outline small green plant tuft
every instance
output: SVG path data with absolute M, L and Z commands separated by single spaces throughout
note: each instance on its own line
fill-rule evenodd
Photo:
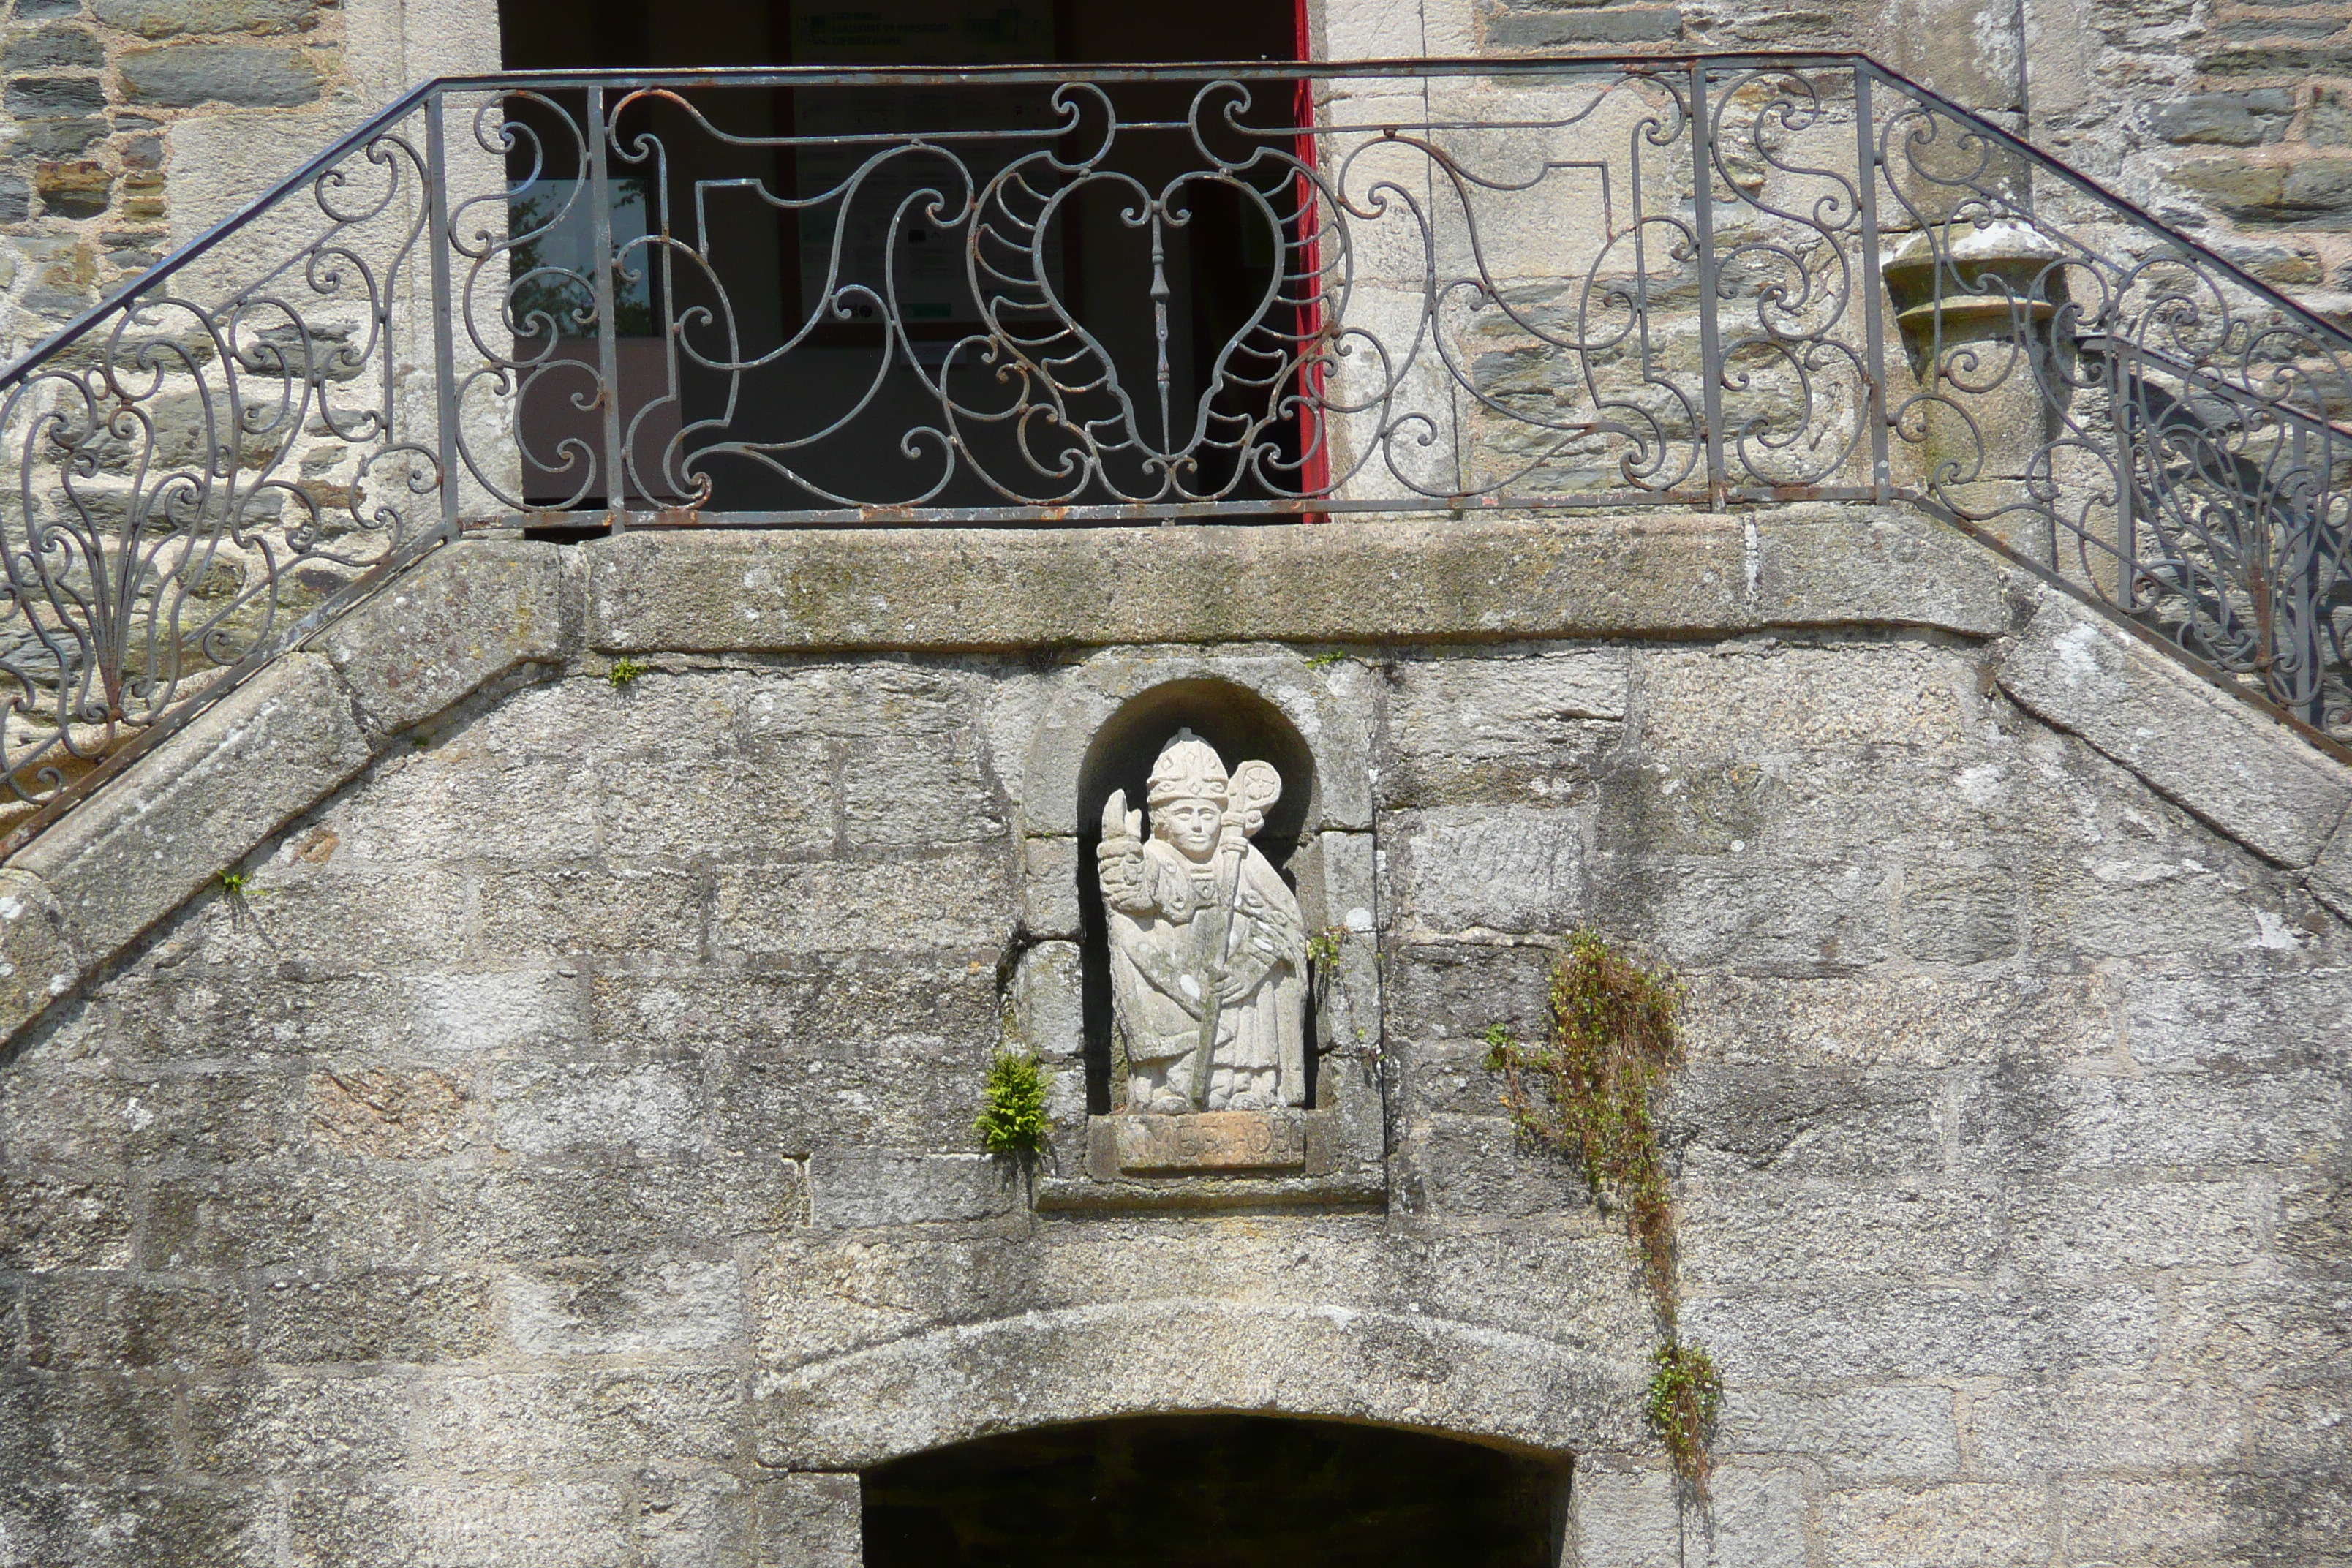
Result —
M 999 1050 L 993 1058 L 985 1081 L 983 1108 L 974 1121 L 974 1130 L 987 1152 L 1030 1159 L 1043 1150 L 1049 1126 L 1045 1105 L 1049 1075 L 1034 1055 Z
M 1307 958 L 1319 964 L 1334 963 L 1354 932 L 1344 924 L 1328 928 L 1309 938 L 1306 945 Z
M 250 886 L 250 877 L 246 873 L 235 870 L 222 870 L 216 877 L 223 892 L 232 898 L 240 898 L 246 895 Z
M 1679 1022 L 1686 988 L 1670 971 L 1648 971 L 1612 947 L 1596 931 L 1580 930 L 1553 973 L 1546 1038 L 1538 1045 L 1521 1044 L 1498 1024 L 1486 1031 L 1486 1067 L 1504 1078 L 1503 1103 L 1524 1139 L 1578 1161 L 1594 1194 L 1621 1210 L 1661 1336 L 1646 1407 L 1672 1455 L 1678 1475 L 1703 1498 L 1708 1467 L 1706 1445 L 1722 1388 L 1708 1352 L 1682 1340 L 1679 1331 L 1675 1214 L 1653 1115 L 1654 1103 L 1685 1057 Z
M 1334 650 L 1308 657 L 1304 661 L 1308 668 L 1320 670 L 1330 668 L 1348 658 L 1349 655 L 1345 650 Z
M 624 656 L 612 663 L 607 673 L 607 679 L 615 689 L 625 688 L 648 671 L 649 667 Z
M 1697 1345 L 1675 1340 L 1658 1345 L 1653 1352 L 1654 1370 L 1645 1398 L 1645 1412 L 1666 1447 L 1679 1476 L 1703 1495 L 1711 1464 L 1708 1449 L 1723 1393 L 1721 1377 L 1708 1352 Z

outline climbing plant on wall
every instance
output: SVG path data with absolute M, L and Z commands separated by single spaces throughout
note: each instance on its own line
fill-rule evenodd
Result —
M 1685 1057 L 1679 1021 L 1686 990 L 1669 971 L 1648 971 L 1612 947 L 1597 931 L 1579 930 L 1552 975 L 1546 1036 L 1538 1043 L 1517 1042 L 1499 1025 L 1488 1031 L 1486 1066 L 1504 1079 L 1502 1100 L 1523 1138 L 1579 1162 L 1592 1190 L 1621 1211 L 1660 1333 L 1644 1407 L 1682 1479 L 1704 1497 L 1709 1466 L 1707 1442 L 1721 1399 L 1721 1378 L 1705 1349 L 1683 1338 L 1679 1323 L 1675 1213 L 1654 1121 L 1654 1105 Z

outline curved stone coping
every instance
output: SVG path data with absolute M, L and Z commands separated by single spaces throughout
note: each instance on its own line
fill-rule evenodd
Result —
M 758 1463 L 794 1470 L 857 1469 L 931 1448 L 1020 1428 L 1128 1415 L 1228 1412 L 1283 1415 L 1375 1423 L 1555 1454 L 1642 1447 L 1641 1369 L 1533 1338 L 1434 1317 L 1360 1311 L 1342 1305 L 1261 1305 L 1202 1300 L 1164 1300 L 1045 1311 L 940 1330 L 761 1377 L 755 1394 Z
M 580 614 L 558 546 L 472 541 L 433 552 L 330 626 L 304 648 L 265 668 L 13 856 L 0 871 L 0 1039 L 9 1038 L 284 826 L 341 787 L 400 737 L 520 667 L 562 663 L 580 646 Z
M 2352 772 L 2056 592 L 2020 576 L 2006 584 L 1993 556 L 1920 517 L 1879 509 L 1817 506 L 1766 513 L 1100 530 L 646 532 L 567 547 L 478 539 L 440 550 L 206 711 L 0 866 L 0 1040 L 7 1040 L 401 738 L 490 684 L 622 651 L 692 655 L 998 649 L 1152 642 L 1424 642 L 1737 635 L 1760 629 L 1894 625 L 1998 640 L 1997 679 L 2021 705 L 2110 757 L 2227 836 L 2295 872 L 2327 907 L 2352 920 Z M 2011 637 L 2011 586 L 2038 608 Z
M 2352 771 L 2322 753 L 2284 725 L 2242 703 L 2062 594 L 2036 585 L 2039 602 L 2029 623 L 2002 650 L 1996 679 L 2011 698 L 2050 725 L 2074 734 L 2225 836 L 2281 867 L 2306 872 L 2312 892 L 2343 918 L 2352 917 Z

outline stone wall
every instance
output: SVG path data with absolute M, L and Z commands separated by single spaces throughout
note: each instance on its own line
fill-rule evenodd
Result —
M 52 330 L 249 202 L 410 86 L 433 75 L 498 68 L 496 7 L 411 0 L 14 0 L 0 37 L 0 358 L 12 360 Z
M 1092 1416 L 1229 1408 L 1393 1422 L 1574 1459 L 1572 1539 L 1584 1564 L 2340 1563 L 2352 1385 L 2344 1227 L 2352 1193 L 2352 775 L 2134 643 L 1922 525 L 1892 515 L 1797 510 L 1763 517 L 989 534 L 738 534 L 455 547 L 191 729 L 0 870 L 12 1058 L 0 1071 L 1 1562 L 169 1565 L 842 1564 L 855 1563 L 858 1469 L 962 1437 Z M 1343 945 L 1380 986 L 1364 1065 L 1386 1130 L 1375 1185 L 1284 1203 L 1197 1179 L 1188 1211 L 1033 1202 L 1086 1171 L 1066 799 L 1092 690 L 1150 689 L 1153 672 L 1228 679 L 1290 715 L 1332 800 L 1358 794 L 1374 842 L 1371 937 Z M 1711 1511 L 1683 1517 L 1638 1411 L 1650 1334 L 1620 1231 L 1570 1168 L 1516 1146 L 1479 1059 L 1489 1026 L 1534 1032 L 1559 940 L 1586 920 L 1654 950 L 1690 977 L 1693 1061 L 1669 1107 L 1689 1325 L 1720 1356 L 1729 1390 Z M 1055 1151 L 1034 1179 L 977 1152 L 970 1125 L 989 1053 L 1010 1039 L 1055 1062 Z
M 1318 37 L 1326 57 L 1730 50 L 1860 50 L 2006 126 L 2338 322 L 2352 310 L 2352 9 L 2340 5 L 2237 4 L 2222 0 L 1852 0 L 1793 9 L 1750 0 L 1421 0 L 1417 5 L 1356 5 L 1327 0 Z

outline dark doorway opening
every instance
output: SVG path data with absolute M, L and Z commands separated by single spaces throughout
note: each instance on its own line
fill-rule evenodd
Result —
M 625 100 L 610 150 L 609 219 L 622 478 L 612 484 L 597 375 L 584 90 L 554 86 L 508 95 L 516 331 L 524 502 L 548 510 L 699 506 L 722 512 L 1076 505 L 1151 499 L 1246 500 L 1297 492 L 1316 465 L 1295 387 L 1312 312 L 1291 303 L 1304 184 L 1271 157 L 1233 173 L 1302 113 L 1295 83 L 1258 83 L 1242 102 L 1196 106 L 1202 81 L 1131 82 L 1059 100 L 1054 87 L 964 77 L 913 86 L 708 86 Z M 1301 12 L 1283 0 L 1197 0 L 1183 5 L 1117 5 L 1095 0 L 766 0 L 712 7 L 634 0 L 500 0 L 503 58 L 509 69 L 639 69 L 735 66 L 1068 65 L 1299 58 Z M 1034 160 L 1042 139 L 1074 159 L 1118 124 L 1118 165 L 1088 179 Z M 966 203 L 1027 153 L 1031 163 L 998 202 Z M 1001 343 L 1025 343 L 1034 371 L 1008 382 Z M 1168 197 L 1163 223 L 1135 222 L 1143 192 Z M 919 133 L 935 141 L 878 156 L 879 140 Z
M 1010 55 L 992 54 L 991 63 L 1139 64 L 1154 62 L 1280 60 L 1300 58 L 1300 13 L 1286 0 L 1190 0 L 1183 5 L 1115 5 L 1099 0 L 761 0 L 718 5 L 662 5 L 651 0 L 500 0 L 501 55 L 508 69 L 641 68 L 839 63 L 849 47 L 864 57 L 862 63 L 970 64 L 964 39 L 980 31 L 1001 37 L 1009 22 L 1021 47 Z M 860 39 L 848 47 L 824 39 Z
M 1044 1428 L 950 1447 L 891 1463 L 863 1478 L 866 1568 L 1554 1568 L 1566 1509 L 1567 1465 L 1433 1436 L 1371 1426 L 1254 1415 L 1223 1415 L 1129 1418 Z

